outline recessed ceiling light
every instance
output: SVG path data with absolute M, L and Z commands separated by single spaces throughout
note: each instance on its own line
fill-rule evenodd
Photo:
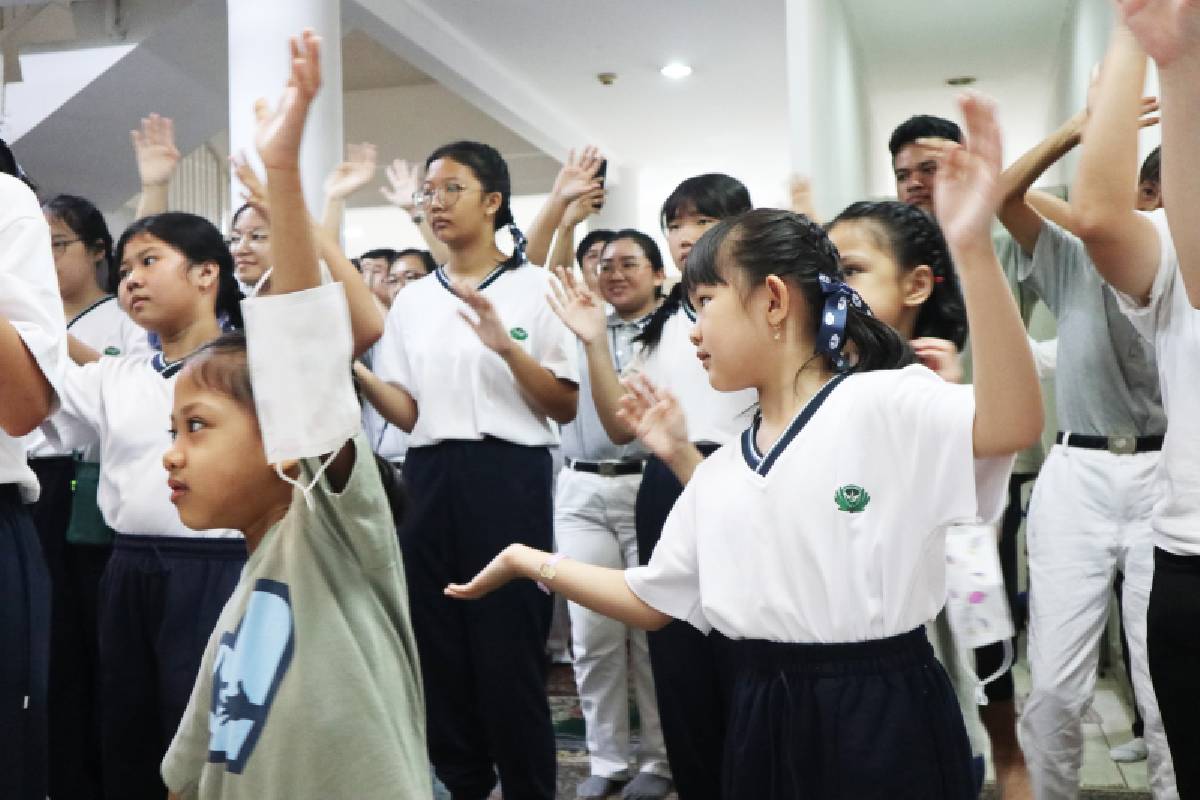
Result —
M 691 67 L 680 62 L 673 62 L 662 67 L 660 71 L 662 75 L 670 79 L 679 80 L 687 77 L 691 75 L 693 71 Z
M 949 78 L 945 81 L 947 85 L 956 87 L 973 85 L 977 80 L 976 76 L 964 75 Z

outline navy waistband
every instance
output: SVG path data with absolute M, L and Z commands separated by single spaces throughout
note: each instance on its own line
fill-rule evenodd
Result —
M 1200 556 L 1181 555 L 1170 552 L 1155 546 L 1154 553 L 1155 566 L 1174 567 L 1184 568 L 1189 571 L 1195 571 L 1200 570 Z
M 113 549 L 115 554 L 123 552 L 131 555 L 144 554 L 179 556 L 191 556 L 217 559 L 244 560 L 247 555 L 246 544 L 244 538 L 211 538 L 187 536 L 133 535 L 117 533 L 114 538 Z
M 7 484 L 0 484 L 0 504 L 11 505 L 23 504 L 19 485 L 15 483 L 9 483 Z
M 932 658 L 932 649 L 927 639 L 924 628 L 920 627 L 906 633 L 881 639 L 847 643 L 783 643 L 756 639 L 730 640 L 727 645 L 734 665 L 743 670 L 775 672 L 781 669 L 806 673 L 843 674 L 850 673 L 873 673 L 882 670 L 918 665 Z

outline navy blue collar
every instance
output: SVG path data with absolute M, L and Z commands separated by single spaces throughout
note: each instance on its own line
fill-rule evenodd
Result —
M 151 358 L 151 366 L 159 373 L 162 378 L 167 379 L 176 375 L 184 367 L 188 357 L 172 362 L 167 361 L 161 351 L 154 354 Z
M 82 310 L 71 319 L 65 326 L 68 330 L 87 314 L 102 305 L 116 299 L 114 295 L 107 295 Z
M 761 412 L 756 413 L 754 420 L 750 427 L 743 432 L 741 441 L 743 457 L 749 467 L 758 474 L 765 476 L 782 453 L 814 415 L 835 388 L 848 376 L 845 372 L 829 380 L 806 404 L 765 456 L 760 453 L 756 444 L 756 439 L 761 423 Z
M 477 285 L 476 290 L 482 291 L 497 281 L 502 274 L 509 270 L 518 268 L 523 262 L 519 253 L 515 253 L 500 264 Z M 444 265 L 435 268 L 434 274 L 443 287 L 448 291 L 456 295 Z

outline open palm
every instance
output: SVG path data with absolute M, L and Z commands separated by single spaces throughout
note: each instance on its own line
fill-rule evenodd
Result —
M 390 185 L 381 188 L 381 192 L 388 201 L 404 210 L 411 210 L 414 206 L 413 198 L 420 187 L 420 168 L 416 165 L 401 159 L 395 159 L 392 164 L 385 167 L 385 175 Z
M 288 169 L 296 166 L 305 121 L 309 108 L 321 85 L 320 60 L 320 39 L 310 30 L 306 30 L 300 40 L 290 39 L 291 68 L 286 87 L 277 107 L 273 109 L 262 98 L 255 103 L 255 112 L 257 121 L 256 146 L 264 166 L 268 169 Z
M 571 271 L 561 266 L 555 268 L 555 273 L 559 279 L 557 284 L 552 284 L 553 294 L 547 297 L 548 302 L 554 312 L 571 331 L 586 345 L 598 340 L 605 334 L 607 322 L 603 304 L 595 294 L 577 280 Z
M 334 199 L 345 199 L 369 183 L 375 176 L 377 153 L 375 145 L 368 143 L 348 145 L 348 158 L 336 166 L 326 179 L 324 189 L 327 196 Z
M 1002 137 L 994 103 L 981 95 L 967 92 L 959 101 L 966 126 L 966 134 L 962 146 L 946 140 L 922 140 L 922 145 L 936 143 L 941 163 L 934 196 L 937 218 L 948 242 L 953 245 L 965 245 L 989 236 L 992 218 L 1001 199 L 998 177 L 1002 168 Z
M 641 443 L 653 454 L 664 461 L 669 461 L 673 455 L 690 445 L 685 417 L 678 399 L 667 390 L 658 388 L 642 373 L 622 381 L 627 393 L 621 397 L 619 414 L 635 433 Z
M 600 188 L 600 181 L 595 177 L 603 161 L 598 149 L 592 146 L 587 146 L 578 155 L 573 149 L 569 152 L 567 160 L 555 179 L 552 190 L 554 194 L 569 201 L 574 200 L 591 191 Z
M 1144 49 L 1162 67 L 1168 66 L 1186 52 L 1200 46 L 1200 0 L 1119 0 L 1119 5 L 1126 24 Z
M 175 143 L 173 123 L 171 119 L 153 113 L 141 120 L 140 130 L 131 131 L 139 175 L 142 185 L 161 185 L 169 181 L 181 157 Z

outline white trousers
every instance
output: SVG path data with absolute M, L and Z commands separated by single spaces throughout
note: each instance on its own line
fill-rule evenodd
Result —
M 592 774 L 614 779 L 628 779 L 634 755 L 630 737 L 629 687 L 632 680 L 640 721 L 641 739 L 639 751 L 640 771 L 671 777 L 662 735 L 645 633 L 573 603 L 569 603 L 575 675 L 586 725 L 587 744 Z M 634 506 L 642 475 L 607 477 L 566 469 L 559 473 L 555 507 L 555 533 L 559 551 L 580 562 L 617 569 L 639 565 Z
M 1020 719 L 1019 734 L 1037 800 L 1072 800 L 1079 795 L 1079 771 L 1082 755 L 1082 718 L 1092 701 L 1097 674 L 1100 641 L 1105 628 L 1115 573 L 1119 568 L 1124 573 L 1123 612 L 1130 653 L 1133 688 L 1145 725 L 1150 789 L 1157 800 L 1177 798 L 1174 773 L 1147 664 L 1146 615 L 1153 574 L 1153 549 L 1150 522 L 1153 508 L 1162 491 L 1156 476 L 1159 453 L 1120 454 L 1056 445 L 1046 459 L 1034 486 L 1027 523 L 1030 589 L 1028 646 L 1032 688 Z

